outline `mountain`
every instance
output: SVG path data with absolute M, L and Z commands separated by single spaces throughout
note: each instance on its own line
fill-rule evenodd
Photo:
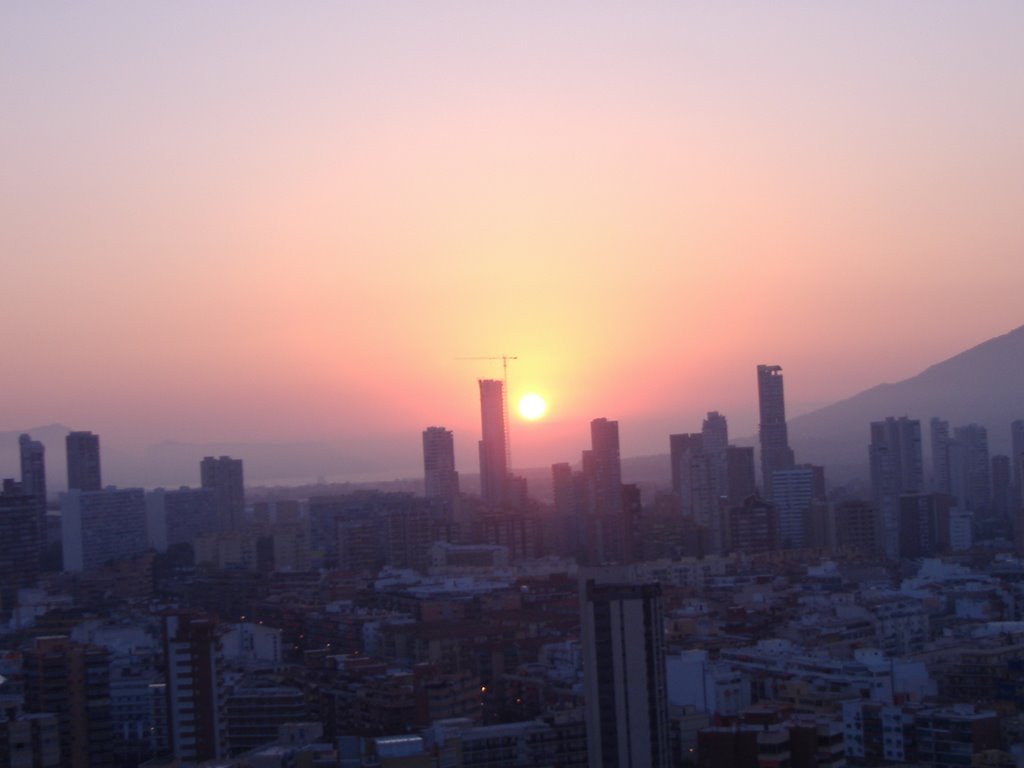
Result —
M 1024 417 L 1024 330 L 1024 326 L 989 340 L 930 367 L 914 377 L 895 383 L 878 385 L 847 399 L 789 420 L 789 437 L 798 459 L 824 465 L 830 481 L 867 478 L 867 448 L 869 440 L 869 423 L 890 416 L 907 416 L 920 420 L 925 454 L 929 454 L 929 419 L 934 416 L 948 420 L 953 427 L 977 422 L 987 428 L 991 455 L 1009 452 L 1010 421 Z

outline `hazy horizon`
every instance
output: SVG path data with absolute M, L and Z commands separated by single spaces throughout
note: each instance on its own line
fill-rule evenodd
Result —
M 625 8 L 570 2 L 553 7 L 474 4 L 216 5 L 186 2 L 168 6 L 116 4 L 9 4 L 0 9 L 0 92 L 8 109 L 0 131 L 5 296 L 0 334 L 7 361 L 0 431 L 61 423 L 135 450 L 166 440 L 192 444 L 339 442 L 404 466 L 418 457 L 420 432 L 433 424 L 454 430 L 460 472 L 474 473 L 480 424 L 476 379 L 501 377 L 501 363 L 457 359 L 508 354 L 511 399 L 533 390 L 549 400 L 547 419 L 512 423 L 514 467 L 578 460 L 595 416 L 619 420 L 624 457 L 664 453 L 669 432 L 696 431 L 706 410 L 723 412 L 735 437 L 755 434 L 756 364 L 782 364 L 791 418 L 880 383 L 907 379 L 931 364 L 1021 325 L 1024 174 L 1024 5 L 1010 3 L 865 6 L 788 3 L 746 8 L 653 3 Z

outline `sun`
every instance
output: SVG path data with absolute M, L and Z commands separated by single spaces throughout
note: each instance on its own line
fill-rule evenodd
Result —
M 545 400 L 541 396 L 534 393 L 524 395 L 519 401 L 518 408 L 520 414 L 524 419 L 532 421 L 537 420 L 544 416 L 547 408 Z

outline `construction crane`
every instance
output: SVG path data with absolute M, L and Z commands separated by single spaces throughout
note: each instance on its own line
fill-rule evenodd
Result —
M 455 358 L 459 360 L 501 360 L 503 369 L 503 393 L 504 397 L 503 412 L 505 439 L 506 466 L 511 472 L 510 435 L 509 406 L 509 392 L 508 387 L 507 364 L 509 360 L 518 360 L 518 356 L 504 355 L 499 356 L 485 356 L 463 357 Z

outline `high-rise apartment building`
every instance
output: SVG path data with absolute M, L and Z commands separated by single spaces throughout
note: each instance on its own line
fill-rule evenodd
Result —
M 148 547 L 145 493 L 142 489 L 111 489 L 91 492 L 72 490 L 61 496 L 63 566 L 65 571 L 76 572 L 98 568 L 109 561 L 126 558 L 144 552 Z
M 728 465 L 727 460 L 728 446 L 728 429 L 726 417 L 716 411 L 707 413 L 702 425 L 702 448 L 707 458 L 710 487 L 710 492 L 716 507 L 719 499 L 727 495 L 728 481 Z
M 930 437 L 932 468 L 931 487 L 933 491 L 946 494 L 952 494 L 950 447 L 952 440 L 950 432 L 949 422 L 937 417 L 932 417 L 930 421 Z
M 897 418 L 889 417 L 883 421 L 871 422 L 869 456 L 874 506 L 879 516 L 882 551 L 892 560 L 898 557 L 899 543 L 899 496 L 905 493 L 917 493 L 923 490 L 923 465 L 920 426 L 920 422 L 906 417 Z
M 218 529 L 224 532 L 237 531 L 242 527 L 245 507 L 243 464 L 242 460 L 224 456 L 218 457 L 206 457 L 201 461 L 200 468 L 201 487 L 214 493 Z
M 425 494 L 427 498 L 443 505 L 450 510 L 454 508 L 459 492 L 459 480 L 455 465 L 453 432 L 442 427 L 428 427 L 422 434 L 425 487 Z
M 200 537 L 217 531 L 216 496 L 214 490 L 183 487 L 176 490 L 155 489 L 146 493 L 147 536 L 150 546 L 160 552 L 166 552 L 168 547 L 184 543 L 190 543 Z
M 77 643 L 63 636 L 36 637 L 33 645 L 23 654 L 25 699 L 25 710 L 36 713 L 57 713 L 61 758 L 60 765 L 69 768 L 103 768 L 113 765 L 113 734 L 110 698 L 110 652 L 105 648 Z
M 227 755 L 226 691 L 223 677 L 224 671 L 223 650 L 215 619 L 209 616 L 184 612 L 163 616 L 163 634 L 169 739 L 173 756 L 179 760 L 198 761 L 220 759 Z
M 501 507 L 505 500 L 509 471 L 509 450 L 506 423 L 504 382 L 500 380 L 479 379 L 481 415 L 481 438 L 479 448 L 481 495 L 486 505 L 492 509 Z
M 19 447 L 22 491 L 26 494 L 34 497 L 37 513 L 37 526 L 39 530 L 39 547 L 44 546 L 46 538 L 47 487 L 45 469 L 45 447 L 42 442 L 34 440 L 26 433 L 19 436 Z
M 720 553 L 721 539 L 719 501 L 715 491 L 715 482 L 712 467 L 712 459 L 705 449 L 705 437 L 703 433 L 670 435 L 670 453 L 672 465 L 673 490 L 679 504 L 679 509 L 684 519 L 695 526 L 695 531 L 701 542 L 701 552 Z
M 756 493 L 756 478 L 754 452 L 754 447 L 729 446 L 727 450 L 727 492 L 728 506 L 740 506 L 746 498 Z
M 795 464 L 794 454 L 788 443 L 788 429 L 786 420 L 782 368 L 777 365 L 758 365 L 757 370 L 760 422 L 759 427 L 759 436 L 761 452 L 762 481 L 764 485 L 764 494 L 767 499 L 772 499 L 771 477 L 775 471 L 790 469 Z
M 91 491 L 98 491 L 102 489 L 100 459 L 99 436 L 87 431 L 69 432 L 66 438 L 68 485 L 68 490 Z
M 38 571 L 40 534 L 35 497 L 24 493 L 21 485 L 9 479 L 3 481 L 3 488 L 0 494 L 0 609 L 8 610 L 14 605 L 17 588 L 33 586 Z
M 958 476 L 958 503 L 961 508 L 977 513 L 989 513 L 991 505 L 991 468 L 986 428 L 977 424 L 954 428 L 954 442 L 959 449 L 958 460 L 954 459 L 954 471 Z
M 1024 506 L 1024 419 L 1019 419 L 1011 422 L 1011 452 L 1010 459 L 1013 476 L 1013 483 L 1015 491 L 1014 502 L 1015 506 Z
M 590 470 L 591 501 L 594 515 L 618 515 L 622 509 L 622 483 L 618 423 L 604 418 L 598 418 L 591 421 L 591 433 Z
M 581 587 L 584 682 L 589 764 L 593 768 L 608 766 L 646 766 L 665 768 L 670 764 L 669 734 L 661 589 L 658 583 L 640 584 L 630 583 L 613 572 L 587 574 Z
M 780 546 L 785 549 L 806 547 L 808 521 L 812 502 L 818 495 L 815 488 L 815 470 L 809 467 L 775 471 L 772 476 L 772 485 L 778 518 Z

